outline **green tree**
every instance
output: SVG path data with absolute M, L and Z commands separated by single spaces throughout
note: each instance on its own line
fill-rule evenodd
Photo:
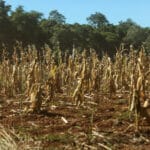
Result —
M 72 24 L 72 28 L 71 30 L 73 31 L 74 35 L 74 43 L 75 47 L 76 47 L 83 50 L 84 48 L 88 49 L 86 48 L 90 48 L 90 37 L 93 31 L 93 28 L 91 26 L 87 25 L 81 25 L 77 23 L 76 22 L 73 26 Z
M 120 42 L 119 44 L 119 38 L 118 34 L 117 34 L 113 32 L 101 32 L 101 33 L 105 40 L 105 50 L 103 51 L 105 51 L 111 56 L 113 56 L 115 54 L 116 50 L 119 46 Z
M 73 46 L 73 40 L 74 34 L 71 30 L 69 25 L 57 25 L 53 30 L 53 32 L 54 30 L 53 35 L 50 40 L 51 40 L 51 42 L 53 46 L 53 47 L 57 49 L 58 45 L 60 49 L 64 51 L 67 50 L 72 50 Z
M 64 24 L 66 19 L 63 15 L 56 10 L 52 10 L 49 14 L 49 15 L 48 19 L 54 21 L 55 21 L 60 24 Z
M 124 38 L 124 42 L 128 44 L 132 44 L 136 47 L 141 46 L 144 41 L 146 40 L 147 36 L 147 35 L 144 29 L 143 30 L 140 26 L 136 25 L 132 25 L 132 27 L 131 25 L 127 32 L 126 36 Z
M 101 32 L 97 30 L 93 30 L 93 31 L 90 36 L 90 48 L 92 48 L 96 50 L 100 57 L 102 55 L 102 51 L 104 51 L 106 45 L 106 41 L 104 37 L 101 33 Z
M 123 39 L 126 35 L 128 31 L 128 29 L 132 26 L 137 24 L 130 19 L 127 19 L 127 20 L 123 22 L 124 21 L 120 21 L 119 23 L 120 24 L 116 26 L 116 31 L 118 34 L 121 42 L 122 40 L 123 42 Z
M 94 13 L 96 14 L 91 14 L 87 19 L 88 23 L 92 26 L 97 28 L 102 27 L 108 24 L 109 23 L 106 17 L 104 17 L 106 16 L 99 12 Z
M 146 39 L 143 43 L 143 44 L 148 54 L 149 53 L 150 55 L 150 34 L 149 36 L 148 35 Z M 150 29 L 149 32 L 150 33 Z
M 2 42 L 6 43 L 10 43 L 10 42 L 12 39 L 12 30 L 13 32 L 12 27 L 12 25 L 10 21 L 9 15 L 8 15 L 11 10 L 11 6 L 10 5 L 6 5 L 5 2 L 6 1 L 0 0 L 0 40 L 1 44 Z
M 38 42 L 42 42 L 40 40 L 40 35 L 42 31 L 40 27 L 39 23 L 41 20 L 42 14 L 38 12 L 35 11 L 25 12 L 22 6 L 20 6 L 16 8 L 16 10 L 11 13 L 11 20 L 13 23 L 15 30 L 16 34 L 15 32 L 15 39 L 26 43 L 34 43 L 38 44 Z

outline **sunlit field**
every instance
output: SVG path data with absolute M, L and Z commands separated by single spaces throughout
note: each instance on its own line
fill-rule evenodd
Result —
M 47 44 L 38 56 L 38 51 L 34 45 L 29 45 L 27 49 L 23 49 L 20 43 L 14 49 L 11 58 L 4 47 L 2 51 L 2 56 L 0 64 L 0 94 L 1 98 L 0 103 L 0 122 L 2 125 L 0 135 L 2 139 L 0 146 L 1 149 L 13 149 L 19 149 L 20 145 L 25 149 L 51 148 L 62 149 L 60 148 L 69 149 L 128 149 L 129 147 L 134 149 L 140 146 L 146 148 L 150 146 L 149 137 L 150 126 L 149 122 L 150 116 L 150 63 L 150 57 L 145 52 L 144 47 L 139 51 L 135 51 L 131 46 L 129 51 L 122 49 L 118 50 L 112 60 L 106 53 L 100 59 L 94 50 L 79 52 L 78 50 L 74 49 L 69 53 L 64 53 L 59 49 L 52 51 Z

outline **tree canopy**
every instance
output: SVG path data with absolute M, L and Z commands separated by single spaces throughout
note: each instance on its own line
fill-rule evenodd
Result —
M 77 23 L 71 24 L 66 23 L 66 17 L 57 10 L 51 10 L 48 18 L 44 18 L 42 13 L 35 11 L 25 11 L 23 6 L 18 6 L 13 12 L 10 5 L 6 4 L 4 0 L 0 0 L 0 43 L 1 47 L 4 44 L 9 47 L 12 47 L 16 41 L 22 41 L 23 45 L 32 44 L 38 45 L 40 47 L 46 43 L 54 50 L 58 47 L 63 51 L 71 51 L 73 47 L 74 47 L 80 50 L 87 49 L 87 50 L 91 48 L 97 50 L 98 54 L 102 54 L 103 52 L 107 52 L 108 54 L 113 55 L 122 42 L 126 46 L 129 46 L 131 43 L 134 47 L 138 48 L 143 44 L 148 52 L 150 48 L 150 33 L 150 28 L 145 28 L 141 27 L 134 22 L 130 18 L 125 21 L 121 21 L 118 25 L 111 24 L 107 19 L 105 15 L 100 12 L 96 12 L 87 17 L 87 24 L 81 24 Z
M 96 14 L 91 14 L 87 19 L 88 22 L 91 26 L 99 28 L 100 27 L 107 25 L 109 23 L 107 19 L 104 14 L 103 14 L 99 12 L 94 13 Z
M 53 21 L 57 21 L 56 22 L 61 24 L 65 23 L 66 18 L 60 13 L 56 10 L 52 10 L 49 14 L 49 18 L 48 19 Z

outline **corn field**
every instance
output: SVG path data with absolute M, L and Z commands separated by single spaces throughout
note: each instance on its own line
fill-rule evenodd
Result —
M 85 50 L 81 53 L 74 49 L 73 48 L 72 54 L 62 54 L 61 50 L 58 50 L 57 54 L 54 52 L 46 45 L 43 50 L 42 57 L 39 58 L 38 51 L 34 45 L 28 46 L 28 50 L 24 50 L 21 46 L 14 47 L 14 51 L 11 58 L 8 56 L 7 51 L 4 47 L 2 54 L 2 59 L 0 65 L 0 84 L 1 94 L 10 97 L 14 97 L 19 94 L 23 94 L 25 98 L 29 100 L 30 104 L 28 108 L 24 108 L 25 111 L 30 112 L 36 112 L 40 111 L 42 104 L 49 104 L 53 99 L 57 93 L 63 93 L 70 96 L 71 102 L 77 107 L 84 105 L 85 100 L 85 95 L 94 93 L 107 94 L 109 98 L 113 97 L 118 93 L 128 93 L 129 96 L 128 101 L 129 110 L 132 112 L 135 111 L 137 116 L 142 115 L 141 109 L 149 107 L 149 102 L 150 92 L 149 94 L 150 86 L 150 56 L 146 54 L 144 48 L 143 48 L 138 52 L 131 47 L 129 53 L 127 54 L 124 49 L 118 50 L 113 61 L 106 53 L 100 60 L 94 50 L 90 50 L 90 53 Z M 138 120 L 137 123 L 137 128 L 138 126 Z
M 48 110 L 53 104 L 56 96 L 60 94 L 66 96 L 75 110 L 82 107 L 86 107 L 88 97 L 93 104 L 93 96 L 95 99 L 97 95 L 106 96 L 110 100 L 116 99 L 116 102 L 119 94 L 125 94 L 127 98 L 127 103 L 129 114 L 129 118 L 133 115 L 135 131 L 139 131 L 141 127 L 140 121 L 145 119 L 149 122 L 150 116 L 150 56 L 146 54 L 144 48 L 139 51 L 134 50 L 132 46 L 128 52 L 124 49 L 117 50 L 117 51 L 113 59 L 106 54 L 100 59 L 94 50 L 89 51 L 85 50 L 81 53 L 74 49 L 70 54 L 66 52 L 62 53 L 62 50 L 52 51 L 47 44 L 42 50 L 41 55 L 39 55 L 38 50 L 34 45 L 29 45 L 27 49 L 23 49 L 21 45 L 15 46 L 11 56 L 8 55 L 6 47 L 2 51 L 2 55 L 0 65 L 0 94 L 2 97 L 15 98 L 22 95 L 23 99 L 19 104 L 27 102 L 25 107 L 21 107 L 22 113 L 27 114 L 33 113 L 37 114 L 46 109 Z M 68 121 L 64 118 L 62 118 L 64 122 Z M 101 105 L 99 100 L 98 105 Z

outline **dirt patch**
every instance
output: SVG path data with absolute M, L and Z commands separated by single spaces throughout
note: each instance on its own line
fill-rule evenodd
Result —
M 35 147 L 39 145 L 41 149 L 102 149 L 127 150 L 125 149 L 138 150 L 150 150 L 150 134 L 149 130 L 138 133 L 135 132 L 134 121 L 134 117 L 129 117 L 129 114 L 127 104 L 127 95 L 121 95 L 121 98 L 115 97 L 117 98 L 110 99 L 106 97 L 100 95 L 96 96 L 96 99 L 86 100 L 84 105 L 78 108 L 75 107 L 68 97 L 64 97 L 59 95 L 59 97 L 56 96 L 56 101 L 47 108 L 45 110 L 44 105 L 42 111 L 38 114 L 25 114 L 22 110 L 27 105 L 16 98 L 10 99 L 2 97 L 0 103 L 1 106 L 0 111 L 0 123 L 7 128 L 15 129 L 15 132 L 22 136 L 29 136 L 32 140 L 28 144 Z M 148 128 L 150 126 L 146 123 L 140 122 Z

